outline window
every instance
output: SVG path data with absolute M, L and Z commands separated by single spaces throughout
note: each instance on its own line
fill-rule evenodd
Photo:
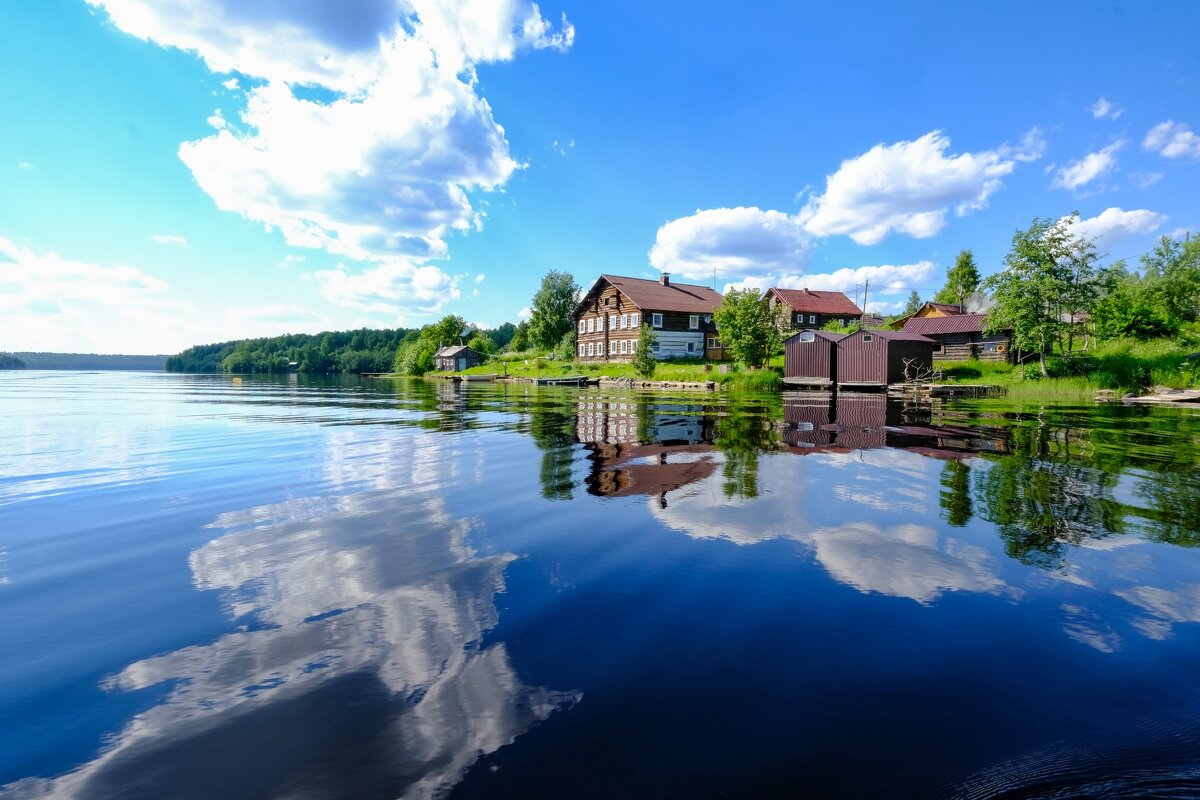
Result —
M 618 325 L 618 317 L 615 315 L 609 315 L 609 326 L 610 330 L 617 329 Z
M 663 314 L 660 312 L 653 312 L 652 315 L 652 320 L 651 325 L 655 328 L 661 328 L 663 324 Z
M 695 351 L 695 342 L 689 341 L 687 344 L 687 352 L 692 355 Z
M 709 337 L 707 345 L 708 349 L 720 349 L 721 346 L 718 339 L 714 337 Z
M 586 321 L 580 318 L 578 327 L 579 333 L 584 333 L 586 330 Z
M 699 330 L 699 315 L 693 314 L 689 316 L 689 330 Z
M 622 314 L 620 321 L 620 328 L 625 330 L 628 326 L 629 318 L 629 314 Z
M 581 357 L 585 356 L 586 346 L 580 342 L 579 347 L 579 356 Z
M 799 342 L 809 343 L 814 342 L 816 338 L 814 333 L 811 331 L 804 331 L 799 334 Z
M 594 353 L 594 343 L 589 342 L 587 345 L 587 354 L 590 358 Z
M 588 318 L 587 323 L 587 332 L 590 333 L 594 332 L 595 328 L 595 318 Z
M 651 350 L 656 353 L 659 352 L 660 348 L 660 343 L 656 340 L 653 344 Z
M 604 318 L 605 317 L 601 316 L 597 318 L 597 331 L 604 331 Z
M 816 315 L 809 315 L 809 323 L 811 324 L 815 324 L 817 320 L 817 319 Z
M 839 318 L 838 320 L 838 324 L 843 327 L 846 327 L 847 323 L 845 319 L 843 318 Z
M 874 338 L 873 335 L 868 333 L 862 336 L 862 342 L 872 342 Z
M 801 313 L 797 313 L 795 316 L 797 324 L 802 324 L 804 321 L 804 315 Z
M 630 327 L 635 328 L 639 327 L 639 314 L 633 312 L 630 316 Z
M 636 353 L 638 344 L 638 340 L 630 340 L 630 353 Z

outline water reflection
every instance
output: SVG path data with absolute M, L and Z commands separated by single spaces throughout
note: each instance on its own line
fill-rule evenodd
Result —
M 8 789 L 16 796 L 100 797 L 233 797 L 284 796 L 433 798 L 442 796 L 481 755 L 495 751 L 562 706 L 576 702 L 581 695 L 525 685 L 514 672 L 504 643 L 483 644 L 484 634 L 498 622 L 494 596 L 504 589 L 504 572 L 513 554 L 479 555 L 471 549 L 472 520 L 452 513 L 445 499 L 460 460 L 445 438 L 381 436 L 368 441 L 351 432 L 330 435 L 322 462 L 321 493 L 224 513 L 209 526 L 221 534 L 189 555 L 195 588 L 221 592 L 227 612 L 241 627 L 209 644 L 186 648 L 133 663 L 107 681 L 115 692 L 169 686 L 163 702 L 133 719 L 91 763 L 53 781 L 26 781 Z

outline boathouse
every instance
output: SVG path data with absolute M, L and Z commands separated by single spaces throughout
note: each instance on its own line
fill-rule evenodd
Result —
M 722 304 L 722 295 L 706 286 L 672 282 L 669 273 L 663 273 L 658 280 L 640 279 L 606 274 L 601 276 L 583 297 L 574 312 L 577 354 L 579 361 L 629 361 L 635 356 L 641 325 L 648 325 L 657 335 L 653 354 L 656 359 L 687 358 L 722 360 L 728 357 L 720 341 L 712 315 Z
M 837 367 L 836 382 L 839 387 L 882 387 L 895 383 L 901 383 L 920 374 L 929 375 L 932 371 L 932 362 L 935 343 L 930 339 L 909 331 L 861 330 L 847 336 L 837 343 Z
M 921 335 L 933 340 L 936 344 L 933 357 L 940 360 L 959 361 L 971 359 L 1010 361 L 1014 358 L 1011 344 L 1012 330 L 985 333 L 987 314 L 956 314 L 942 316 L 929 316 L 909 319 L 903 326 L 904 331 Z
M 816 330 L 802 330 L 788 338 L 784 343 L 785 354 L 784 373 L 784 383 L 791 385 L 821 387 L 830 387 L 837 381 L 837 343 L 845 338 L 845 334 Z
M 478 365 L 483 362 L 482 354 L 465 345 L 442 347 L 435 355 L 435 371 L 462 371 Z

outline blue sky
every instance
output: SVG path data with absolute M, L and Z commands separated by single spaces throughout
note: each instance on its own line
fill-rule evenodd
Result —
M 854 291 L 869 279 L 872 308 L 892 311 L 913 289 L 930 296 L 960 248 L 972 248 L 985 274 L 999 269 L 1015 228 L 1079 211 L 1079 226 L 1111 258 L 1135 259 L 1163 234 L 1179 236 L 1200 226 L 1200 57 L 1184 36 L 1200 22 L 1196 3 L 812 4 L 593 3 L 530 3 L 519 0 L 358 0 L 242 3 L 234 0 L 48 0 L 12 5 L 0 33 L 6 106 L 0 150 L 0 350 L 174 352 L 194 343 L 291 332 L 420 325 L 448 312 L 488 326 L 517 320 L 547 269 L 567 269 L 586 287 L 600 272 L 652 276 L 661 271 L 719 286 L 803 286 Z

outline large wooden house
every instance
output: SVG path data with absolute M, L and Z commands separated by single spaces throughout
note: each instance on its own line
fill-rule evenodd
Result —
M 771 288 L 766 292 L 765 299 L 774 312 L 782 306 L 787 309 L 788 319 L 787 328 L 794 329 L 808 328 L 819 329 L 832 322 L 845 326 L 862 319 L 863 311 L 842 292 L 810 290 L 806 288 L 794 289 Z
M 956 361 L 972 359 L 1010 361 L 1015 359 L 1011 344 L 1012 330 L 985 333 L 987 314 L 954 314 L 938 316 L 914 317 L 904 322 L 903 331 L 924 336 L 935 341 L 934 359 Z
M 642 324 L 648 325 L 658 335 L 653 354 L 656 359 L 683 358 L 703 358 L 719 360 L 727 357 L 718 337 L 713 315 L 722 303 L 722 296 L 709 287 L 671 282 L 669 274 L 664 273 L 658 281 L 603 274 L 582 298 L 574 313 L 577 358 L 582 361 L 628 361 L 634 357 Z
M 894 330 L 903 330 L 909 320 L 932 318 L 940 318 L 963 315 L 967 313 L 964 306 L 957 304 L 938 303 L 931 301 L 927 301 L 912 314 L 893 320 L 888 326 Z

